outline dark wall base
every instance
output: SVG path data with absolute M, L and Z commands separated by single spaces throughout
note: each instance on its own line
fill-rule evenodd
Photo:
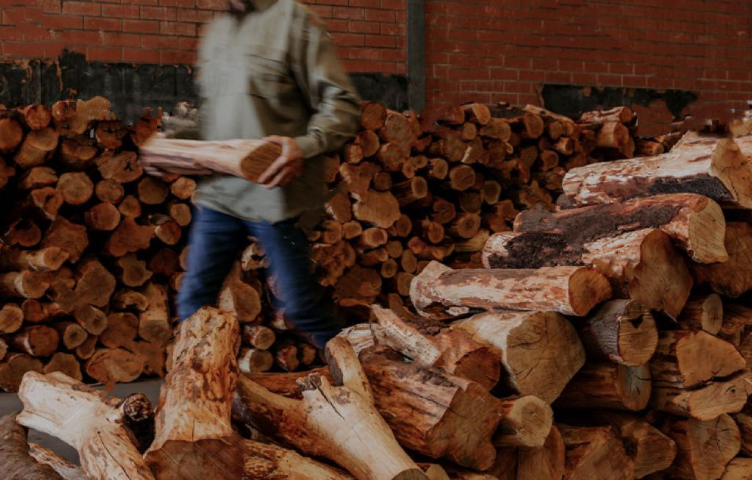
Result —
M 105 63 L 86 60 L 83 54 L 65 52 L 54 62 L 31 61 L 0 63 L 0 103 L 10 106 L 19 106 L 37 103 L 50 104 L 61 99 L 72 98 L 86 99 L 99 95 L 107 97 L 112 103 L 113 109 L 119 117 L 130 123 L 138 119 L 144 107 L 162 107 L 167 112 L 179 101 L 196 101 L 197 97 L 193 82 L 193 70 L 191 66 L 179 65 L 134 64 L 126 63 Z M 407 108 L 407 82 L 405 77 L 376 74 L 352 74 L 353 82 L 363 98 L 382 102 L 392 109 L 403 110 Z

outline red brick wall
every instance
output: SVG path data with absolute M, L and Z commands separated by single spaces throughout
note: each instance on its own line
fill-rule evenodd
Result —
M 194 61 L 195 50 L 202 23 L 208 21 L 218 12 L 225 9 L 227 0 L 0 0 L 2 19 L 0 23 L 0 58 L 53 58 L 58 56 L 64 48 L 86 54 L 88 59 L 111 62 L 190 64 Z M 350 71 L 395 74 L 405 74 L 405 0 L 311 0 L 311 6 L 327 23 L 347 67 Z
M 690 90 L 699 92 L 702 100 L 715 102 L 752 99 L 752 2 L 730 0 L 429 0 L 426 4 L 426 25 L 427 97 L 430 103 L 454 103 L 471 99 L 486 102 L 507 101 L 521 104 L 538 102 L 538 90 L 543 83 Z

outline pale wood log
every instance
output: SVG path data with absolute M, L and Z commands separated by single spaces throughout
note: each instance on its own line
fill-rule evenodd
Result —
M 119 224 L 121 219 L 121 215 L 117 207 L 110 203 L 99 203 L 88 210 L 85 215 L 85 222 L 88 227 L 94 230 L 105 231 L 112 231 L 116 229 Z
M 727 415 L 722 415 L 715 419 L 706 421 L 679 419 L 668 419 L 662 428 L 665 434 L 672 438 L 676 443 L 677 451 L 676 459 L 670 469 L 666 472 L 670 477 L 684 480 L 695 479 L 716 479 L 722 476 L 728 463 L 736 456 L 740 448 L 740 434 L 732 418 Z
M 173 195 L 178 198 L 182 200 L 186 200 L 190 199 L 193 195 L 196 189 L 196 183 L 194 179 L 187 177 L 180 177 L 175 181 L 170 184 L 170 190 Z
M 745 222 L 728 222 L 725 234 L 725 244 L 729 257 L 727 261 L 723 263 L 705 265 L 691 264 L 692 273 L 699 285 L 707 285 L 715 292 L 730 297 L 735 298 L 752 289 L 752 269 L 750 269 L 752 242 L 752 225 Z
M 454 270 L 432 261 L 411 284 L 410 295 L 414 305 L 422 314 L 440 313 L 448 307 L 460 307 L 490 309 L 499 308 L 522 310 L 552 310 L 565 314 L 582 316 L 587 314 L 593 307 L 611 296 L 611 288 L 606 278 L 594 270 L 580 267 L 556 267 L 533 270 L 478 269 Z
M 218 297 L 217 304 L 220 309 L 234 315 L 241 323 L 252 322 L 258 317 L 262 307 L 261 298 L 257 289 L 242 280 L 240 264 L 236 264 L 226 279 Z
M 140 313 L 138 333 L 141 338 L 148 341 L 157 343 L 166 341 L 172 334 L 170 323 L 170 311 L 166 289 L 162 286 L 153 282 L 148 283 L 143 292 L 148 302 L 148 306 L 146 310 Z
M 474 340 L 491 348 L 500 359 L 504 370 L 503 381 L 509 387 L 523 395 L 534 395 L 550 403 L 558 397 L 566 385 L 583 365 L 585 361 L 585 352 L 574 328 L 565 318 L 555 313 L 498 312 L 481 314 L 453 323 L 452 328 L 461 329 L 471 334 Z
M 78 262 L 82 254 L 89 244 L 86 228 L 82 225 L 70 222 L 64 218 L 57 216 L 50 225 L 45 233 L 42 247 L 58 247 L 69 253 L 69 260 L 71 264 Z
M 24 319 L 24 314 L 22 309 L 15 303 L 5 303 L 0 309 L 0 334 L 12 333 L 20 329 Z
M 129 151 L 125 151 L 115 154 L 109 151 L 106 151 L 96 159 L 96 164 L 99 171 L 104 179 L 116 181 L 120 183 L 130 183 L 140 178 L 143 174 L 143 170 L 135 152 Z
M 493 438 L 494 446 L 503 447 L 515 446 L 531 448 L 539 448 L 543 447 L 552 429 L 553 412 L 548 404 L 536 396 L 530 395 L 522 397 L 502 399 L 502 419 Z
M 124 189 L 121 183 L 114 180 L 105 179 L 98 182 L 95 187 L 95 195 L 101 202 L 113 204 L 113 205 L 118 203 L 124 198 Z
M 291 400 L 272 393 L 252 381 L 241 376 L 238 380 L 238 395 L 256 421 L 272 421 L 275 425 L 273 433 L 307 454 L 327 457 L 348 469 L 356 478 L 364 480 L 395 479 L 405 480 L 427 478 L 398 445 L 390 429 L 369 400 L 360 395 L 362 391 L 345 377 L 346 387 L 332 387 L 327 379 L 317 374 L 312 374 L 301 380 L 303 400 Z M 349 365 L 359 371 L 358 379 L 363 377 L 359 366 Z M 344 366 L 344 359 L 335 358 L 334 362 Z M 343 367 L 332 367 L 333 370 L 343 371 Z M 388 463 L 378 459 L 391 458 Z M 350 425 L 359 425 L 354 431 Z
M 638 411 L 644 409 L 649 403 L 651 392 L 651 383 L 650 368 L 646 365 L 632 367 L 606 362 L 588 362 L 579 371 L 570 382 L 556 401 L 555 406 L 561 408 L 597 408 Z
M 241 337 L 244 342 L 257 349 L 263 350 L 267 350 L 276 342 L 276 336 L 273 330 L 262 325 L 249 325 L 247 324 L 242 326 L 241 331 Z
M 585 112 L 579 118 L 578 123 L 585 124 L 602 124 L 612 122 L 616 122 L 624 124 L 629 124 L 634 120 L 635 116 L 634 112 L 628 107 L 622 106 L 606 110 L 600 110 Z
M 60 477 L 44 477 L 53 480 L 57 478 L 61 478 L 65 480 L 88 480 L 82 468 L 61 457 L 54 452 L 38 444 L 30 443 L 29 446 L 28 454 L 41 465 L 46 465 L 53 469 Z
M 206 141 L 160 138 L 155 134 L 140 147 L 140 161 L 144 164 L 167 172 L 181 174 L 199 174 L 212 171 L 237 176 L 258 184 L 258 178 L 281 154 L 281 146 L 273 143 L 261 140 L 238 139 L 219 141 Z
M 715 294 L 711 294 L 693 298 L 688 301 L 677 320 L 682 327 L 698 330 L 703 330 L 713 335 L 718 334 L 722 327 L 724 318 L 723 303 L 719 295 Z
M 624 199 L 679 191 L 704 195 L 723 205 L 733 205 L 752 208 L 752 190 L 748 186 L 752 173 L 739 146 L 731 139 L 720 139 L 689 133 L 670 152 L 657 156 L 593 164 L 568 171 L 563 183 L 565 194 L 578 205 L 609 203 Z
M 7 480 L 62 480 L 66 477 L 60 476 L 52 467 L 42 462 L 37 461 L 30 453 L 27 441 L 27 430 L 16 422 L 17 414 L 13 413 L 0 417 L 0 436 L 3 440 L 0 444 L 0 477 Z
M 274 364 L 274 358 L 269 351 L 255 348 L 241 348 L 238 358 L 238 367 L 240 372 L 244 374 L 248 374 L 265 372 L 271 369 Z
M 26 375 L 19 391 L 19 397 L 24 404 L 24 410 L 17 418 L 18 422 L 25 426 L 54 436 L 74 447 L 79 454 L 82 467 L 88 476 L 93 478 L 124 479 L 154 479 L 135 446 L 131 442 L 128 431 L 122 426 L 123 412 L 103 402 L 99 392 L 84 385 L 58 372 L 46 375 L 31 372 Z
M 415 316 L 411 319 L 401 318 L 393 311 L 374 304 L 372 310 L 382 328 L 376 334 L 377 343 L 389 346 L 411 359 L 419 366 L 439 368 L 447 372 L 476 382 L 489 390 L 495 386 L 500 377 L 500 364 L 498 356 L 488 347 L 473 340 L 468 332 L 448 328 L 436 322 L 425 321 Z
M 603 237 L 587 243 L 568 243 L 566 238 L 556 234 L 522 233 L 500 232 L 491 237 L 484 248 L 484 265 L 497 268 L 534 268 L 558 265 L 584 264 L 591 265 L 610 280 L 616 295 L 623 298 L 634 298 L 647 308 L 663 311 L 673 318 L 678 316 L 690 295 L 693 279 L 681 255 L 673 246 L 668 235 L 657 229 L 642 229 L 610 237 Z
M 589 356 L 604 359 L 627 366 L 639 366 L 648 362 L 655 352 L 658 341 L 658 333 L 653 316 L 639 302 L 632 300 L 612 300 L 603 305 L 586 319 L 577 324 L 579 336 Z
M 730 343 L 702 331 L 695 332 L 686 330 L 660 332 L 656 353 L 650 362 L 650 367 L 654 386 L 668 387 L 689 388 L 701 385 L 706 381 L 729 376 L 745 368 L 746 361 L 739 351 Z
M 700 420 L 712 420 L 723 414 L 739 412 L 745 404 L 750 390 L 750 381 L 745 371 L 727 380 L 707 382 L 700 388 L 689 390 L 672 387 L 666 387 L 654 385 L 650 405 L 654 409 L 680 416 L 689 417 Z
M 60 372 L 71 378 L 80 381 L 82 380 L 81 366 L 75 356 L 71 354 L 60 352 L 56 352 L 51 358 L 47 364 L 43 367 L 43 373 L 47 374 L 55 372 Z
M 729 259 L 724 245 L 725 221 L 720 206 L 715 202 L 705 197 L 694 194 L 670 194 L 630 200 L 609 205 L 594 206 L 551 212 L 540 209 L 530 210 L 522 213 L 515 219 L 514 232 L 525 233 L 530 232 L 562 235 L 568 243 L 587 243 L 604 236 L 613 236 L 615 231 L 623 232 L 649 228 L 659 228 L 670 236 L 679 247 L 688 252 L 691 258 L 700 263 L 724 262 Z
M 627 455 L 621 441 L 617 439 L 610 427 L 576 427 L 565 425 L 557 425 L 562 435 L 566 449 L 566 462 L 564 478 L 568 480 L 590 480 L 595 478 L 622 479 L 634 479 L 634 463 Z

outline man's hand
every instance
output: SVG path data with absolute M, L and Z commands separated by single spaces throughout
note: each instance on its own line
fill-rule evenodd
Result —
M 266 186 L 270 189 L 279 186 L 286 186 L 302 173 L 304 161 L 302 152 L 293 138 L 289 137 L 274 136 L 270 136 L 263 139 L 279 145 L 283 148 L 280 155 L 259 178 L 258 182 Z

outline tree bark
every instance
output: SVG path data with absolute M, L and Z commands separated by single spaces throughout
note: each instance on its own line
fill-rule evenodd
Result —
M 0 477 L 6 480 L 64 480 L 52 467 L 43 463 L 39 463 L 30 455 L 26 429 L 20 425 L 16 423 L 16 414 L 10 414 L 0 417 L 0 436 L 3 440 L 0 444 Z

